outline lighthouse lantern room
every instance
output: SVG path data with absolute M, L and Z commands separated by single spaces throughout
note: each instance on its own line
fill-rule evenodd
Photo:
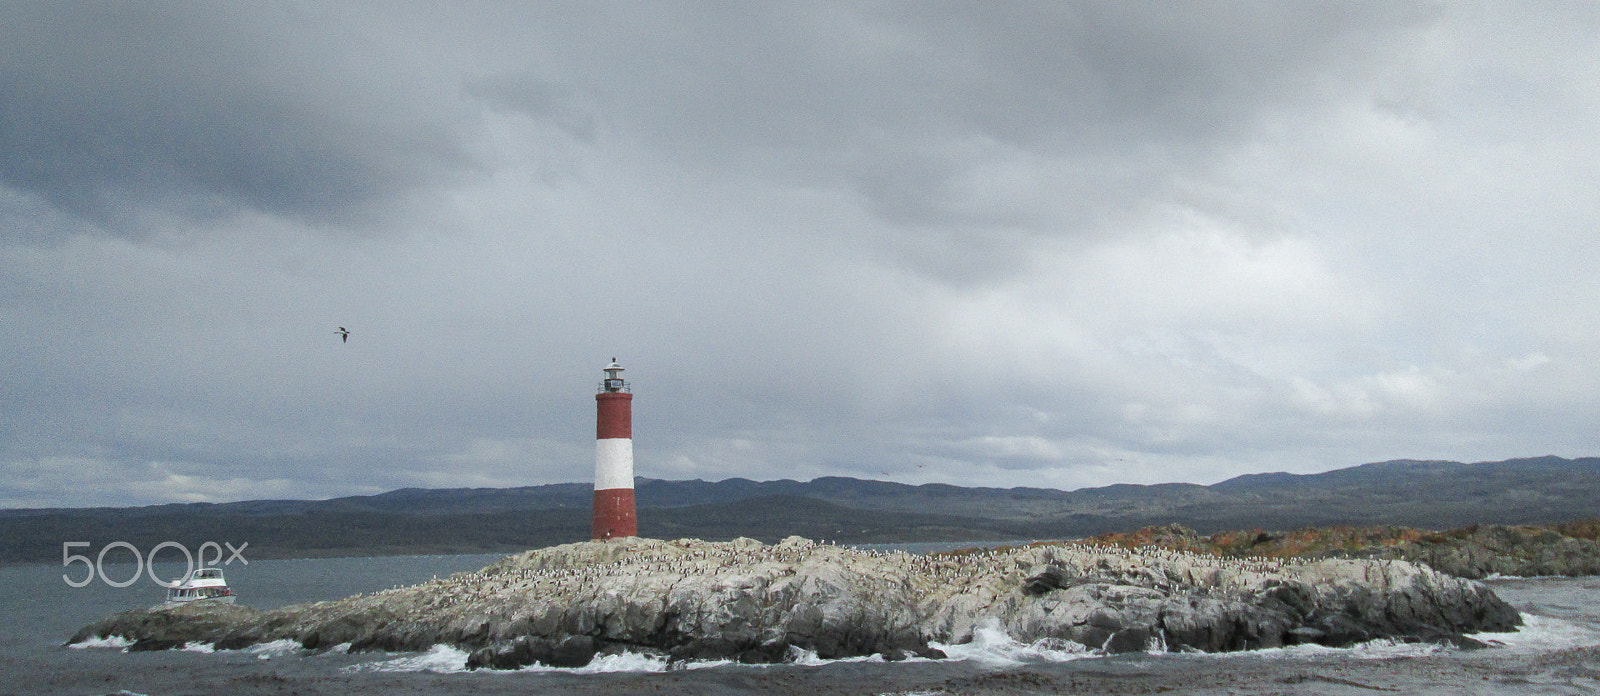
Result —
M 606 376 L 601 385 L 600 391 L 605 392 L 624 392 L 631 391 L 620 374 L 625 370 L 614 360 L 606 367 L 603 370 Z

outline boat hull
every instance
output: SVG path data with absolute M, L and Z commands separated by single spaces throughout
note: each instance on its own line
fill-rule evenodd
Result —
M 217 603 L 234 604 L 237 596 L 231 595 L 201 598 L 179 599 L 169 599 L 164 602 L 164 606 L 178 606 L 196 603 Z

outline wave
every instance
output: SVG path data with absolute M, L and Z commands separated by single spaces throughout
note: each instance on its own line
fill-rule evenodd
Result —
M 1344 647 L 1332 647 L 1314 644 L 1308 644 L 1220 653 L 1186 653 L 1192 656 L 1220 659 L 1303 659 L 1336 656 L 1345 658 L 1378 660 L 1408 657 L 1419 657 L 1454 650 L 1453 647 L 1437 643 L 1410 643 L 1387 639 L 1376 639 Z
M 516 671 L 529 672 L 557 672 L 577 674 L 587 674 L 625 672 L 663 672 L 684 669 L 701 669 L 735 664 L 731 660 L 695 661 L 673 663 L 663 656 L 625 652 L 616 654 L 597 655 L 589 665 L 577 668 L 556 668 L 536 664 L 523 667 Z
M 976 628 L 971 640 L 960 644 L 928 643 L 946 654 L 948 660 L 973 662 L 986 667 L 1006 667 L 1034 663 L 1058 663 L 1107 656 L 1106 652 L 1067 640 L 1050 638 L 1029 642 L 1018 641 L 994 623 Z M 1434 643 L 1410 643 L 1381 639 L 1339 648 L 1316 645 L 1302 645 L 1224 653 L 1181 652 L 1184 659 L 1308 659 L 1333 657 L 1376 660 L 1422 656 L 1458 651 L 1452 646 Z M 1523 613 L 1524 626 L 1516 632 L 1475 634 L 1467 636 L 1499 649 L 1521 652 L 1540 652 L 1600 645 L 1600 629 L 1548 616 Z M 624 652 L 598 655 L 586 667 L 562 668 L 533 664 L 514 670 L 482 670 L 488 673 L 565 673 L 569 674 L 646 673 L 715 668 L 762 669 L 778 666 L 762 664 L 747 665 L 725 660 L 675 662 L 660 654 Z M 420 653 L 399 654 L 343 667 L 347 671 L 459 673 L 467 671 L 468 652 L 442 643 Z M 816 666 L 855 662 L 886 662 L 881 655 L 825 660 L 812 651 L 792 647 L 787 665 Z M 280 640 L 244 649 L 262 660 L 309 653 L 295 640 Z M 133 642 L 116 636 L 102 639 L 93 639 L 69 646 L 76 649 L 95 648 L 126 649 Z M 1166 646 L 1155 640 L 1143 651 L 1151 656 L 1168 654 Z M 213 652 L 212 645 L 198 644 L 183 648 L 193 652 Z M 347 654 L 348 643 L 323 652 Z M 926 662 L 928 658 L 910 657 L 907 662 Z
M 345 667 L 343 671 L 412 672 L 456 673 L 467 671 L 466 664 L 469 653 L 453 646 L 437 644 L 425 652 L 392 659 L 358 664 Z
M 816 652 L 796 647 L 790 647 L 790 662 L 785 664 L 793 664 L 803 666 L 819 666 L 836 663 L 885 662 L 883 656 L 879 654 L 832 659 L 820 658 Z M 757 667 L 769 667 L 773 665 L 759 664 L 748 666 Z
M 834 659 L 822 659 L 813 651 L 792 647 L 789 661 L 775 664 L 743 664 L 728 660 L 690 661 L 672 661 L 664 655 L 627 652 L 597 655 L 588 666 L 573 668 L 561 668 L 535 664 L 512 670 L 483 670 L 492 673 L 549 673 L 590 674 L 624 672 L 645 673 L 729 667 L 745 669 L 763 669 L 784 665 L 816 667 L 839 663 L 886 663 L 882 655 L 859 656 Z M 991 666 L 1015 665 L 1030 662 L 1057 662 L 1104 655 L 1071 641 L 1050 638 L 1025 644 L 1012 639 L 997 626 L 977 629 L 972 642 L 949 645 L 930 642 L 930 646 L 943 650 L 950 660 L 968 660 Z M 350 671 L 455 673 L 467 671 L 468 652 L 452 646 L 439 644 L 424 652 L 345 667 Z M 930 662 L 929 658 L 909 657 L 906 662 Z
M 991 666 L 1008 666 L 1036 662 L 1062 662 L 1100 656 L 1104 653 L 1092 651 L 1088 647 L 1069 640 L 1048 638 L 1025 644 L 1014 639 L 997 625 L 991 624 L 976 628 L 971 641 L 959 644 L 928 643 L 932 647 L 941 650 L 952 660 L 968 660 Z
M 575 668 L 561 668 L 535 664 L 525 666 L 515 670 L 481 670 L 487 673 L 552 673 L 591 674 L 624 672 L 645 673 L 719 667 L 736 664 L 729 660 L 672 662 L 664 656 L 629 652 L 597 655 L 587 666 Z M 438 644 L 424 652 L 390 659 L 353 665 L 343 668 L 348 671 L 456 673 L 468 671 L 466 665 L 469 653 L 453 646 Z
M 1065 639 L 1047 638 L 1027 643 L 1016 640 L 995 625 L 975 629 L 972 641 L 956 644 L 930 642 L 930 646 L 943 651 L 949 661 L 970 661 L 986 667 L 1007 667 L 1033 663 L 1056 663 L 1104 657 L 1108 654 Z M 775 664 L 741 664 L 729 660 L 672 662 L 664 656 L 628 652 L 596 656 L 589 665 L 577 668 L 561 668 L 535 664 L 512 670 L 484 670 L 490 673 L 549 673 L 590 674 L 624 672 L 645 673 L 724 667 L 763 669 L 784 665 L 816 667 L 839 663 L 885 663 L 882 654 L 825 660 L 812 651 L 793 648 L 788 662 Z M 1343 649 L 1312 645 L 1227 653 L 1183 653 L 1191 657 L 1225 659 L 1245 657 L 1300 658 L 1340 655 L 1360 659 L 1383 659 L 1430 654 L 1451 649 L 1437 644 L 1410 644 L 1387 640 L 1376 640 Z M 350 671 L 457 673 L 467 671 L 468 652 L 441 643 L 423 652 L 345 667 Z M 1152 655 L 1168 654 L 1165 647 L 1154 641 L 1144 653 Z M 911 657 L 906 662 L 931 662 L 929 658 Z
M 304 654 L 305 650 L 299 641 L 287 639 L 281 639 L 251 646 L 245 649 L 246 653 L 254 654 L 258 659 L 265 660 L 294 655 Z
M 126 649 L 135 642 L 123 636 L 115 635 L 103 638 L 92 638 L 66 646 L 72 649 L 80 649 L 103 648 Z
M 1481 633 L 1468 636 L 1493 646 L 1506 648 L 1522 652 L 1538 652 L 1600 646 L 1600 632 L 1596 628 L 1563 619 L 1528 613 L 1522 613 L 1523 627 L 1517 631 L 1510 633 Z

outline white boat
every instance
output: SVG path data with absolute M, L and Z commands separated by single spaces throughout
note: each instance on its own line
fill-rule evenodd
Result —
M 166 603 L 170 605 L 201 601 L 225 603 L 235 603 L 235 596 L 228 586 L 220 568 L 206 567 L 196 569 L 190 577 L 176 587 L 169 588 L 167 592 Z

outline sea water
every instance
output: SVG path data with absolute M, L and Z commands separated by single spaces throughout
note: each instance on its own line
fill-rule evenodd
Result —
M 1465 651 L 1438 645 L 1376 641 L 1343 649 L 1309 646 L 1226 654 L 1168 653 L 1154 643 L 1145 654 L 1104 656 L 1067 641 L 1018 642 L 996 627 L 982 628 L 969 644 L 939 646 L 950 659 L 886 662 L 880 656 L 827 661 L 799 650 L 786 665 L 740 665 L 727 662 L 671 663 L 659 656 L 632 654 L 601 656 L 585 668 L 559 669 L 536 666 L 514 671 L 467 671 L 464 651 L 446 645 L 415 653 L 309 653 L 290 640 L 222 652 L 200 644 L 177 651 L 128 653 L 126 641 L 109 638 L 66 648 L 61 644 L 81 627 L 116 612 L 159 604 L 164 590 L 146 579 L 122 589 L 95 582 L 81 589 L 67 586 L 60 567 L 0 567 L 0 693 L 129 694 L 251 693 L 428 694 L 467 693 L 850 693 L 873 694 L 1060 693 L 1337 694 L 1382 691 L 1431 694 L 1600 693 L 1600 578 L 1499 578 L 1486 583 L 1523 612 L 1525 627 L 1517 633 L 1476 635 L 1492 649 Z M 259 561 L 225 568 L 240 603 L 262 608 L 345 597 L 482 567 L 500 556 L 479 555 Z M 108 577 L 123 578 L 126 574 L 107 567 Z

